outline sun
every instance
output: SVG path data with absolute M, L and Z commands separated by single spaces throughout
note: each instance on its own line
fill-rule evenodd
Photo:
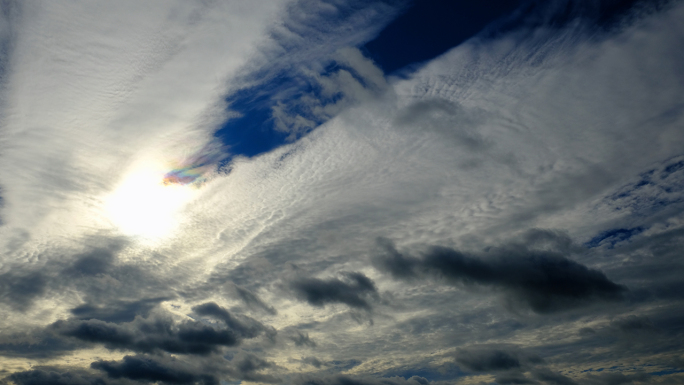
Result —
M 105 198 L 106 211 L 110 220 L 123 234 L 152 240 L 170 236 L 182 221 L 181 211 L 193 198 L 197 193 L 196 189 L 191 186 L 178 183 L 169 183 L 163 168 L 151 166 L 137 168 L 128 174 L 109 196 Z

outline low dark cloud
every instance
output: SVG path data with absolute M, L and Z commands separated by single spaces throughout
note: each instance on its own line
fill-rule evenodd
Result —
M 529 384 L 539 384 L 539 382 L 526 376 L 522 373 L 518 372 L 506 372 L 504 373 L 497 374 L 495 378 L 496 384 L 501 385 Z
M 655 330 L 653 323 L 649 318 L 645 316 L 630 315 L 625 317 L 617 319 L 611 322 L 611 326 L 616 329 L 622 332 L 631 333 L 636 333 L 646 331 L 651 331 Z
M 375 266 L 399 279 L 419 279 L 438 278 L 449 284 L 469 287 L 474 285 L 490 287 L 505 293 L 514 307 L 521 304 L 538 313 L 547 313 L 568 309 L 598 301 L 613 301 L 622 299 L 626 288 L 609 280 L 604 273 L 587 267 L 566 257 L 565 253 L 549 250 L 532 250 L 522 245 L 514 245 L 508 248 L 492 249 L 481 255 L 473 255 L 460 252 L 451 248 L 435 246 L 430 248 L 420 257 L 407 256 L 401 253 L 387 240 L 381 240 L 380 244 L 384 250 L 383 254 L 375 259 Z
M 8 377 L 17 385 L 104 385 L 108 384 L 103 379 L 83 371 L 67 371 L 51 370 L 47 369 L 36 369 L 28 371 L 14 373 Z
M 263 333 L 271 336 L 275 334 L 275 330 L 267 327 L 257 321 L 245 316 L 238 317 L 231 314 L 225 309 L 213 303 L 207 303 L 193 308 L 198 315 L 214 317 L 222 322 L 218 324 L 210 324 L 197 321 L 176 322 L 168 316 L 155 314 L 147 318 L 137 317 L 132 322 L 116 324 L 95 319 L 59 321 L 52 325 L 53 330 L 63 336 L 70 337 L 84 342 L 101 344 L 110 349 L 128 350 L 145 353 L 164 352 L 183 354 L 205 355 L 215 352 L 221 347 L 238 346 L 243 339 L 252 339 Z
M 158 298 L 145 299 L 134 301 L 113 301 L 105 306 L 93 304 L 85 304 L 72 309 L 71 312 L 77 318 L 83 320 L 96 319 L 107 322 L 119 323 L 124 322 L 131 322 L 136 316 L 147 317 L 151 310 L 155 308 L 159 303 L 170 299 L 171 298 L 160 297 Z
M 552 385 L 578 385 L 575 381 L 559 373 L 554 372 L 547 368 L 541 368 L 533 371 L 533 376 L 538 380 L 542 381 L 547 384 Z
M 236 285 L 235 290 L 239 298 L 249 307 L 253 309 L 257 309 L 262 310 L 269 314 L 273 315 L 277 315 L 278 313 L 274 307 L 267 304 L 263 301 L 257 295 L 250 291 L 244 288 L 240 287 Z
M 198 315 L 212 317 L 221 321 L 229 328 L 233 331 L 238 334 L 240 338 L 254 338 L 260 334 L 265 333 L 270 336 L 274 336 L 276 333 L 275 329 L 267 327 L 258 321 L 250 317 L 233 315 L 225 309 L 212 302 L 211 302 L 193 307 L 193 311 Z
M 10 306 L 17 311 L 24 311 L 28 309 L 36 298 L 44 294 L 47 288 L 48 278 L 43 274 L 39 272 L 13 272 L 11 271 L 0 275 L 0 301 Z
M 414 376 L 407 379 L 400 377 L 384 377 L 380 378 L 366 377 L 356 377 L 341 375 L 332 375 L 328 376 L 300 376 L 293 381 L 293 384 L 298 385 L 423 385 L 434 384 L 438 383 L 429 381 L 425 378 L 418 376 Z
M 316 344 L 314 340 L 310 338 L 309 334 L 298 331 L 293 335 L 289 336 L 289 340 L 290 338 L 295 344 L 295 346 L 301 346 L 316 347 Z
M 338 303 L 342 303 L 347 305 L 352 308 L 366 310 L 371 310 L 370 299 L 378 296 L 374 282 L 363 274 L 356 272 L 347 272 L 342 274 L 342 279 L 334 278 L 328 280 L 324 280 L 315 278 L 306 278 L 295 281 L 291 284 L 295 292 L 304 300 L 313 306 L 319 307 L 323 307 L 327 304 Z
M 515 346 L 506 345 L 502 346 L 492 345 L 480 345 L 466 348 L 462 348 L 457 351 L 455 358 L 457 363 L 464 369 L 474 372 L 487 372 L 516 371 L 525 370 L 529 368 L 543 363 L 542 358 L 537 355 L 526 352 Z
M 320 360 L 315 357 L 306 357 L 301 359 L 301 362 L 312 366 L 320 369 L 323 364 Z
M 113 266 L 115 261 L 115 252 L 118 252 L 119 247 L 115 245 L 112 249 L 108 248 L 97 248 L 87 253 L 77 256 L 75 262 L 68 268 L 64 270 L 66 274 L 77 276 L 88 276 L 107 273 Z
M 169 359 L 165 362 L 145 356 L 125 356 L 122 361 L 99 361 L 91 363 L 91 368 L 103 371 L 110 377 L 116 379 L 122 378 L 150 383 L 183 384 L 191 384 L 214 385 L 219 383 L 218 379 L 212 375 L 202 374 L 184 367 L 185 365 L 173 359 Z
M 501 350 L 476 349 L 474 350 L 460 350 L 457 354 L 456 358 L 457 362 L 469 370 L 477 372 L 485 372 L 503 370 L 517 369 L 522 367 L 517 355 Z
M 274 364 L 258 357 L 252 354 L 247 354 L 243 353 L 231 362 L 232 366 L 230 372 L 233 377 L 248 381 L 267 383 L 277 383 L 281 382 L 281 379 L 270 374 L 261 373 L 266 369 L 275 368 Z

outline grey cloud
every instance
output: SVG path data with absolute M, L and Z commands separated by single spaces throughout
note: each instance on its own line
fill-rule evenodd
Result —
M 155 308 L 159 303 L 171 299 L 167 298 L 161 297 L 159 298 L 144 299 L 136 301 L 114 301 L 104 306 L 99 305 L 85 304 L 72 309 L 71 312 L 75 317 L 82 320 L 97 319 L 102 321 L 115 323 L 130 322 L 134 320 L 136 316 L 147 317 L 151 310 Z
M 546 383 L 550 385 L 575 385 L 578 383 L 573 380 L 559 373 L 554 372 L 547 368 L 541 368 L 533 371 L 533 376 L 537 379 Z
M 296 385 L 421 385 L 436 384 L 440 382 L 432 382 L 420 376 L 414 376 L 407 379 L 400 377 L 381 377 L 377 378 L 371 377 L 352 376 L 340 375 L 332 375 L 330 376 L 299 376 L 292 382 Z
M 9 305 L 19 311 L 26 311 L 32 304 L 33 300 L 42 295 L 46 292 L 48 285 L 48 278 L 42 272 L 27 272 L 29 273 L 18 272 L 16 273 L 11 271 L 0 275 L 0 301 Z
M 294 335 L 289 336 L 289 340 L 290 338 L 295 344 L 295 346 L 301 346 L 316 347 L 316 344 L 314 340 L 310 338 L 309 334 L 298 331 L 296 331 Z
M 521 364 L 517 356 L 508 352 L 501 350 L 495 350 L 471 349 L 469 350 L 460 350 L 457 354 L 456 359 L 459 364 L 470 370 L 477 372 L 484 372 L 515 369 L 520 368 Z
M 361 273 L 355 272 L 347 272 L 342 274 L 342 279 L 334 278 L 328 280 L 324 280 L 315 278 L 305 278 L 294 281 L 291 286 L 300 297 L 313 306 L 323 307 L 327 304 L 336 303 L 342 303 L 356 309 L 371 310 L 370 298 L 377 297 L 377 290 L 373 281 Z
M 10 357 L 21 357 L 35 359 L 42 359 L 51 358 L 63 355 L 80 348 L 80 344 L 75 343 L 53 335 L 53 334 L 44 330 L 40 330 L 25 334 L 3 335 L 0 344 L 0 355 Z
M 113 266 L 115 259 L 115 252 L 118 251 L 118 246 L 116 249 L 98 248 L 88 253 L 76 257 L 75 262 L 69 268 L 65 269 L 65 273 L 76 275 L 94 275 L 106 273 Z
M 480 256 L 466 254 L 450 248 L 437 246 L 432 247 L 419 258 L 404 255 L 397 251 L 390 242 L 381 239 L 381 245 L 386 251 L 383 255 L 375 259 L 375 266 L 399 279 L 437 277 L 449 284 L 469 286 L 477 285 L 490 287 L 502 291 L 510 297 L 512 306 L 521 303 L 538 313 L 548 313 L 576 307 L 598 301 L 613 301 L 622 299 L 626 288 L 611 281 L 603 273 L 571 260 L 561 253 L 548 251 L 531 250 L 521 245 L 514 245 L 508 248 L 492 249 Z
M 243 316 L 237 316 L 233 315 L 225 309 L 213 302 L 209 302 L 192 308 L 195 313 L 202 316 L 209 316 L 220 320 L 226 324 L 226 326 L 238 334 L 241 338 L 254 338 L 262 333 L 272 336 L 276 334 L 275 330 L 265 326 L 258 321 L 249 317 Z
M 502 385 L 527 384 L 539 384 L 539 382 L 530 378 L 529 378 L 522 373 L 518 372 L 507 372 L 505 373 L 500 373 L 496 375 L 495 380 L 497 384 Z
M 302 358 L 301 362 L 315 367 L 318 368 L 320 368 L 323 364 L 322 362 L 315 357 L 304 357 L 306 358 Z
M 103 379 L 80 370 L 81 371 L 67 371 L 51 370 L 46 368 L 14 373 L 8 377 L 17 385 L 103 385 L 108 384 Z
M 118 349 L 149 353 L 161 351 L 180 354 L 208 355 L 221 347 L 238 346 L 242 340 L 254 338 L 262 333 L 271 334 L 276 332 L 266 327 L 255 320 L 243 316 L 244 320 L 239 320 L 224 309 L 213 303 L 196 306 L 195 311 L 201 315 L 208 315 L 218 318 L 223 322 L 224 326 L 207 324 L 195 321 L 174 322 L 171 318 L 163 316 L 153 315 L 147 318 L 137 317 L 132 322 L 117 324 L 94 319 L 84 320 L 59 321 L 51 326 L 58 334 L 85 342 L 102 344 L 109 349 Z
M 270 374 L 259 373 L 261 370 L 272 368 L 276 365 L 252 354 L 243 354 L 231 361 L 232 367 L 231 374 L 236 377 L 243 380 L 249 381 L 271 383 L 277 383 L 281 382 L 281 379 Z
M 278 313 L 274 307 L 267 304 L 260 299 L 257 295 L 250 291 L 244 288 L 240 287 L 236 285 L 235 288 L 236 292 L 240 298 L 248 307 L 253 308 L 260 309 L 272 315 L 277 315 Z
M 182 363 L 174 359 L 169 359 L 165 362 L 142 356 L 125 356 L 122 361 L 98 361 L 91 364 L 91 368 L 103 371 L 110 377 L 116 379 L 122 378 L 151 383 L 180 384 L 192 384 L 215 385 L 219 383 L 217 378 L 211 375 L 202 374 L 183 367 Z
M 593 385 L 622 385 L 638 383 L 654 383 L 650 380 L 654 378 L 644 373 L 629 374 L 625 374 L 617 372 L 612 373 L 603 373 L 595 375 L 593 374 L 588 375 L 582 379 L 582 384 Z
M 459 148 L 476 152 L 485 150 L 492 145 L 477 132 L 476 128 L 484 123 L 483 114 L 478 111 L 467 110 L 461 106 L 447 99 L 430 99 L 417 102 L 403 109 L 394 120 L 395 125 L 412 129 L 422 132 L 432 132 L 437 134 Z
M 629 316 L 618 319 L 611 322 L 611 326 L 623 332 L 631 333 L 643 331 L 649 331 L 654 330 L 654 326 L 650 319 L 645 316 L 629 315 Z

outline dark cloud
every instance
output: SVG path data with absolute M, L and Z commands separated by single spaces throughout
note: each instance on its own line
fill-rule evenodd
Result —
M 342 279 L 333 278 L 328 280 L 323 280 L 315 278 L 306 278 L 295 281 L 291 284 L 292 287 L 299 296 L 311 305 L 319 307 L 323 307 L 327 304 L 336 303 L 342 303 L 357 309 L 370 310 L 371 306 L 368 298 L 377 297 L 377 290 L 373 281 L 361 273 L 355 272 L 347 272 L 342 274 Z
M 645 316 L 629 315 L 629 316 L 618 319 L 611 322 L 611 326 L 622 332 L 631 333 L 646 331 L 651 331 L 655 329 L 653 324 L 649 318 Z
M 559 373 L 554 372 L 547 368 L 541 368 L 533 371 L 533 375 L 536 379 L 544 382 L 550 385 L 578 385 L 575 381 Z
M 65 268 L 65 273 L 72 275 L 86 275 L 84 276 L 102 274 L 108 272 L 114 264 L 115 258 L 115 252 L 118 251 L 118 247 L 113 248 L 115 249 L 99 248 L 84 254 L 77 257 L 73 265 L 66 269 Z
M 105 306 L 99 305 L 85 304 L 72 309 L 71 312 L 77 318 L 83 320 L 96 319 L 107 322 L 119 323 L 124 322 L 131 322 L 137 316 L 147 317 L 151 310 L 156 307 L 159 303 L 171 299 L 169 298 L 159 297 L 161 298 L 144 299 L 136 301 L 113 301 Z
M 429 382 L 426 378 L 415 376 L 406 379 L 402 377 L 383 377 L 379 378 L 367 377 L 356 377 L 341 375 L 333 375 L 329 376 L 300 376 L 293 381 L 293 384 L 298 385 L 423 385 L 434 384 L 437 382 Z
M 240 287 L 236 285 L 235 288 L 236 292 L 241 300 L 249 307 L 253 309 L 260 309 L 272 315 L 277 315 L 277 310 L 273 307 L 267 304 L 260 299 L 257 295 L 250 291 L 244 288 Z
M 308 333 L 303 333 L 299 331 L 296 331 L 296 334 L 288 337 L 295 343 L 295 346 L 301 346 L 316 347 L 316 345 L 315 341 L 310 338 Z
M 225 309 L 212 302 L 211 302 L 193 307 L 192 311 L 201 316 L 206 316 L 215 318 L 226 324 L 226 326 L 235 332 L 242 338 L 253 338 L 262 333 L 265 333 L 270 336 L 274 336 L 276 332 L 273 328 L 269 328 L 257 321 L 249 317 L 243 316 L 237 316 L 233 315 Z
M 476 285 L 490 287 L 504 292 L 511 300 L 512 305 L 522 304 L 538 313 L 547 313 L 571 308 L 597 301 L 612 301 L 622 299 L 626 288 L 609 280 L 604 273 L 587 267 L 569 259 L 561 252 L 532 250 L 522 245 L 513 245 L 507 248 L 491 249 L 481 256 L 469 255 L 447 247 L 433 246 L 419 258 L 402 255 L 387 239 L 380 242 L 385 252 L 374 261 L 377 268 L 388 272 L 396 278 L 403 279 L 436 277 L 450 284 L 468 286 Z
M 274 364 L 258 357 L 252 354 L 246 354 L 244 353 L 232 360 L 232 366 L 231 375 L 237 378 L 248 381 L 270 383 L 277 383 L 281 382 L 281 379 L 275 376 L 269 374 L 259 373 L 263 370 L 275 367 Z
M 304 357 L 306 358 L 302 358 L 301 362 L 315 367 L 318 368 L 320 368 L 323 364 L 322 362 L 315 357 Z
M 611 373 L 603 373 L 595 375 L 591 374 L 582 379 L 582 384 L 593 385 L 624 385 L 638 383 L 651 383 L 653 377 L 643 373 L 629 374 L 625 374 L 617 372 Z
M 506 351 L 501 350 L 479 349 L 470 349 L 468 350 L 459 350 L 456 356 L 457 362 L 469 370 L 477 372 L 484 372 L 504 370 L 517 369 L 521 367 L 520 361 L 516 355 Z
M 47 288 L 48 278 L 42 272 L 13 272 L 11 271 L 0 275 L 0 302 L 7 304 L 18 311 L 26 311 L 32 304 L 33 300 L 45 293 Z
M 59 356 L 80 348 L 79 344 L 54 336 L 50 332 L 40 331 L 35 331 L 21 335 L 16 334 L 7 336 L 2 336 L 2 342 L 0 342 L 0 355 L 12 357 L 22 357 L 36 359 L 44 359 Z
M 99 361 L 91 363 L 91 368 L 103 371 L 110 377 L 116 379 L 122 378 L 151 383 L 180 384 L 192 384 L 215 385 L 219 383 L 217 378 L 211 375 L 197 373 L 184 367 L 182 363 L 174 359 L 169 359 L 165 362 L 147 357 L 141 356 L 125 356 L 122 361 Z
M 71 372 L 54 371 L 47 369 L 35 369 L 30 371 L 18 372 L 11 375 L 8 378 L 17 385 L 103 385 L 108 384 L 104 380 L 83 371 Z
M 270 335 L 275 334 L 275 330 L 267 327 L 255 320 L 244 316 L 239 319 L 214 303 L 207 303 L 194 308 L 195 312 L 200 315 L 211 316 L 220 320 L 223 324 L 210 324 L 194 321 L 174 322 L 170 317 L 156 314 L 147 318 L 137 317 L 132 322 L 116 324 L 95 319 L 81 320 L 57 321 L 52 327 L 57 333 L 67 337 L 71 337 L 85 342 L 102 344 L 109 349 L 120 349 L 148 353 L 162 351 L 171 353 L 184 354 L 206 355 L 216 351 L 221 347 L 236 346 L 244 339 L 254 338 L 263 333 Z
M 530 378 L 529 378 L 522 373 L 518 372 L 506 372 L 504 373 L 500 373 L 496 375 L 495 380 L 497 384 L 502 385 L 527 384 L 539 384 L 539 382 Z

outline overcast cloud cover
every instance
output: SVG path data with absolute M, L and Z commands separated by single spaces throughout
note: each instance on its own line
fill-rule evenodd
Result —
M 677 1 L 562 0 L 509 2 L 505 13 L 494 15 L 482 30 L 443 53 L 385 73 L 390 57 L 366 47 L 397 19 L 410 17 L 418 5 L 401 0 L 195 1 L 0 1 L 0 383 L 10 385 L 218 384 L 373 385 L 503 384 L 684 384 L 684 78 L 684 3 Z M 454 15 L 454 32 L 469 15 L 436 0 L 429 4 Z

